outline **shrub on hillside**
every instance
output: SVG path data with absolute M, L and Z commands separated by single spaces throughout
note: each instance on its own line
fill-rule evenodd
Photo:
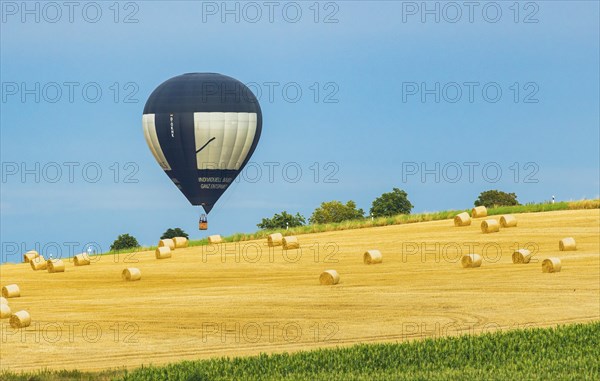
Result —
M 163 234 L 160 238 L 161 239 L 170 239 L 176 237 L 182 237 L 189 238 L 189 235 L 184 231 L 180 228 L 168 228 Z
M 475 206 L 484 206 L 488 208 L 499 206 L 511 206 L 520 205 L 517 199 L 517 195 L 514 193 L 507 193 L 502 191 L 496 190 L 489 190 L 481 193 L 478 198 L 474 203 Z
M 284 229 L 288 227 L 294 227 L 303 226 L 306 222 L 305 217 L 296 212 L 296 215 L 292 215 L 284 211 L 279 214 L 276 213 L 272 218 L 263 218 L 261 222 L 257 226 L 258 228 L 267 230 Z
M 407 193 L 403 190 L 397 188 L 393 188 L 392 192 L 384 193 L 373 201 L 370 211 L 371 215 L 379 217 L 386 216 L 391 216 L 401 214 L 410 214 L 413 206 L 408 199 Z
M 323 202 L 320 207 L 316 208 L 309 220 L 311 224 L 315 224 L 336 223 L 344 221 L 364 218 L 364 213 L 363 209 L 357 209 L 355 201 L 350 200 L 345 204 L 339 201 Z
M 122 234 L 117 237 L 117 238 L 112 244 L 110 247 L 111 252 L 112 251 L 116 251 L 130 248 L 134 248 L 139 247 L 139 244 L 136 238 L 128 234 Z

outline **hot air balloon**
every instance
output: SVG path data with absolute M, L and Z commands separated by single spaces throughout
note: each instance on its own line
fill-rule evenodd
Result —
M 242 170 L 255 150 L 261 134 L 262 126 L 262 114 L 258 101 L 252 92 L 241 82 L 233 78 L 217 73 L 191 73 L 174 77 L 159 85 L 148 98 L 143 111 L 143 129 L 146 141 L 155 159 L 171 180 L 189 201 L 193 205 L 202 207 L 207 215 L 217 201 Z M 206 214 L 200 217 L 200 230 L 206 230 L 207 226 Z

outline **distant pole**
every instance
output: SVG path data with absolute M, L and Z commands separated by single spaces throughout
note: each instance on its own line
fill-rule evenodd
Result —
M 552 204 L 556 203 L 555 202 L 555 197 L 553 194 L 552 199 Z
M 286 230 L 289 230 L 289 222 L 286 222 Z
M 373 221 L 374 220 L 374 216 L 371 212 L 371 220 Z

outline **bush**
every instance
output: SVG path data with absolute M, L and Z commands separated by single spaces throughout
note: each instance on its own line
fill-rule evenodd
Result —
M 407 193 L 403 190 L 397 188 L 393 188 L 393 191 L 388 193 L 384 193 L 373 201 L 370 211 L 371 215 L 379 217 L 384 216 L 392 216 L 400 214 L 410 214 L 413 206 L 408 199 Z
M 339 201 L 323 202 L 313 213 L 309 220 L 311 224 L 317 224 L 336 223 L 344 221 L 364 218 L 364 213 L 363 209 L 357 209 L 354 201 L 350 200 L 345 205 Z
M 180 228 L 168 228 L 163 234 L 160 238 L 161 239 L 170 239 L 176 237 L 182 237 L 189 238 L 189 235 L 184 231 Z
M 507 193 L 502 191 L 494 190 L 489 190 L 481 193 L 478 198 L 474 203 L 475 206 L 484 206 L 488 208 L 499 206 L 513 206 L 520 205 L 517 199 L 517 195 L 514 193 Z
M 128 234 L 122 234 L 117 237 L 117 238 L 112 244 L 110 247 L 111 252 L 112 251 L 116 251 L 130 248 L 134 248 L 139 247 L 139 244 L 136 238 Z
M 258 228 L 267 230 L 284 229 L 288 227 L 294 227 L 303 226 L 306 222 L 305 217 L 296 212 L 295 216 L 284 211 L 279 214 L 276 213 L 272 218 L 263 218 L 261 222 L 257 226 Z

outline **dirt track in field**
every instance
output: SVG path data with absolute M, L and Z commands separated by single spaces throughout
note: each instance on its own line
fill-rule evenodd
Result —
M 304 235 L 298 236 L 302 249 L 285 252 L 279 247 L 269 249 L 263 240 L 175 250 L 172 259 L 156 260 L 153 252 L 96 257 L 92 266 L 76 267 L 69 261 L 65 273 L 33 272 L 28 264 L 0 265 L 2 285 L 17 283 L 23 296 L 8 300 L 13 312 L 24 309 L 32 315 L 32 325 L 27 329 L 13 330 L 4 318 L 0 323 L 0 368 L 16 371 L 45 368 L 91 370 L 167 363 L 188 359 L 290 351 L 375 342 L 394 342 L 426 337 L 600 320 L 600 210 L 588 210 L 517 214 L 518 226 L 490 234 L 481 234 L 479 218 L 469 227 L 456 228 L 450 220 Z M 512 251 L 527 244 L 536 251 L 531 264 L 512 265 Z M 469 252 L 481 253 L 485 260 L 479 269 L 462 269 L 458 257 Z M 562 272 L 553 274 L 542 274 L 540 261 L 549 256 L 562 258 Z M 336 286 L 319 286 L 319 274 L 325 269 L 337 269 L 342 281 Z M 383 265 L 363 265 L 362 254 L 367 249 L 379 249 L 383 254 Z M 119 273 L 126 267 L 138 267 L 142 272 L 142 281 L 123 282 Z M 578 251 L 559 252 L 558 240 L 571 235 L 577 240 Z

